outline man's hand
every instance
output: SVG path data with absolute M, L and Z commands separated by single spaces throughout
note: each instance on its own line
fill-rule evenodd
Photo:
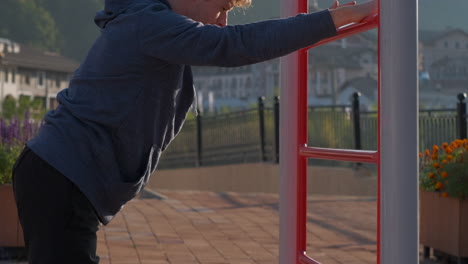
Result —
M 368 2 L 362 4 L 358 4 L 354 1 L 342 5 L 341 6 L 337 0 L 335 0 L 334 4 L 329 8 L 330 13 L 334 22 L 336 29 L 347 24 L 353 23 L 357 23 L 370 16 L 378 12 L 378 4 L 377 0 L 372 0 Z
M 343 5 L 340 5 L 339 1 L 337 0 L 335 0 L 333 4 L 329 9 L 332 10 L 330 9 L 335 9 L 339 7 L 349 6 L 356 5 L 356 1 L 354 1 L 347 3 Z

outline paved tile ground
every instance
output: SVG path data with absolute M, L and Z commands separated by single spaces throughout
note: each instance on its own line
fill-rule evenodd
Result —
M 279 220 L 277 195 L 175 191 L 159 191 L 166 199 L 148 199 L 144 197 L 131 201 L 117 217 L 108 226 L 102 227 L 98 234 L 98 250 L 102 264 L 251 264 L 273 264 L 278 263 Z M 325 264 L 357 264 L 376 263 L 376 199 L 371 197 L 319 196 L 311 196 L 308 200 L 307 231 L 308 251 L 313 258 Z
M 145 191 L 141 196 L 130 202 L 108 226 L 102 226 L 98 234 L 98 253 L 101 258 L 101 264 L 278 264 L 279 219 L 277 195 L 175 191 L 158 191 L 158 195 Z M 376 263 L 376 199 L 372 197 L 328 196 L 317 195 L 308 197 L 307 232 L 307 253 L 322 264 L 358 264 Z M 0 264 L 19 263 L 23 264 L 27 262 L 0 261 Z M 433 264 L 438 262 L 426 260 L 420 263 Z

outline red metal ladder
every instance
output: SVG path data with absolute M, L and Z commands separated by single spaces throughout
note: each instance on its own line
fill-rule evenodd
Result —
M 307 159 L 312 158 L 377 164 L 378 170 L 377 239 L 377 264 L 416 264 L 418 259 L 418 227 L 417 216 L 418 212 L 417 147 L 417 32 L 417 0 L 380 0 L 379 14 L 371 17 L 362 22 L 345 26 L 337 30 L 337 36 L 320 42 L 289 56 L 281 62 L 282 79 L 281 84 L 282 88 L 281 93 L 282 107 L 280 115 L 281 126 L 280 131 L 280 168 L 281 172 L 280 219 L 280 264 L 321 264 L 306 253 Z M 307 146 L 307 78 L 308 72 L 307 51 L 311 48 L 375 28 L 379 30 L 378 54 L 378 146 L 376 151 L 368 151 L 318 148 Z M 283 15 L 291 15 L 295 13 L 308 13 L 308 0 L 300 0 L 296 3 L 283 0 L 282 5 Z M 404 156 L 397 152 L 402 146 L 410 148 Z M 385 130 L 381 129 L 381 119 L 389 126 Z M 397 186 L 403 178 L 405 185 Z M 386 218 L 392 218 L 392 221 L 381 222 Z M 383 94 L 382 83 L 386 86 Z M 386 63 L 381 65 L 383 57 Z M 387 141 L 380 141 L 383 136 Z M 385 103 L 381 104 L 384 95 Z M 401 167 L 394 165 L 398 162 Z
M 321 159 L 352 162 L 373 163 L 379 165 L 379 150 L 375 151 L 336 149 L 311 147 L 307 146 L 307 97 L 307 76 L 301 76 L 300 79 L 299 93 L 304 93 L 299 97 L 305 99 L 300 101 L 300 106 L 298 106 L 305 115 L 299 120 L 298 129 L 301 136 L 298 143 L 300 159 L 299 170 L 299 176 L 302 183 L 298 193 L 300 203 L 298 207 L 298 227 L 300 227 L 299 234 L 297 240 L 298 250 L 303 252 L 299 256 L 298 260 L 300 264 L 321 264 L 306 254 L 306 225 L 307 203 L 307 158 Z M 375 15 L 359 23 L 346 26 L 337 30 L 337 36 L 322 41 L 302 51 L 307 54 L 307 50 L 318 46 L 376 28 L 378 28 L 378 16 Z

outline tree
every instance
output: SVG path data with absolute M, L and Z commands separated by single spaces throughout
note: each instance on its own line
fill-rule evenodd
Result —
M 15 117 L 16 109 L 16 101 L 11 95 L 7 95 L 3 101 L 2 108 L 2 116 L 6 119 L 11 119 L 14 115 Z
M 29 112 L 31 119 L 36 120 L 42 120 L 46 113 L 47 109 L 44 107 L 43 98 L 37 97 L 31 100 L 30 96 L 20 95 L 17 101 L 11 95 L 5 96 L 2 106 L 2 110 L 1 117 L 7 120 L 11 119 L 15 117 L 22 121 L 24 119 L 26 112 Z
M 102 10 L 104 5 L 102 0 L 81 0 L 77 1 L 73 0 L 35 0 L 37 4 L 48 10 L 55 21 L 56 22 L 60 38 L 58 42 L 58 47 L 62 55 L 78 60 L 82 60 L 99 33 L 98 27 L 94 23 L 94 17 L 97 11 Z
M 57 39 L 58 31 L 55 23 L 49 12 L 32 1 L 20 0 L 2 0 L 0 11 L 0 31 L 1 37 L 9 38 L 20 43 L 36 47 L 53 51 L 57 51 Z

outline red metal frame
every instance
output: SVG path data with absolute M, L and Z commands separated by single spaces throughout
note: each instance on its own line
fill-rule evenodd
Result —
M 314 47 L 318 46 L 375 28 L 379 28 L 380 24 L 377 14 L 366 19 L 359 23 L 351 24 L 338 29 L 336 36 L 319 42 L 312 46 L 306 48 L 299 51 L 298 70 L 298 84 L 299 88 L 298 95 L 298 117 L 297 144 L 300 157 L 297 160 L 298 185 L 297 196 L 297 227 L 296 242 L 297 262 L 303 264 L 321 264 L 306 254 L 306 224 L 307 202 L 307 179 L 306 175 L 307 165 L 307 158 L 325 159 L 354 162 L 373 163 L 377 164 L 379 173 L 378 182 L 378 195 L 377 216 L 378 220 L 377 233 L 377 263 L 381 264 L 380 255 L 380 165 L 380 118 L 378 118 L 379 127 L 378 136 L 378 147 L 377 151 L 367 151 L 319 148 L 311 147 L 307 146 L 307 91 L 307 72 L 308 74 L 307 50 Z M 307 12 L 307 0 L 299 0 L 299 12 Z M 378 97 L 380 103 L 380 55 L 378 61 L 379 68 L 378 71 Z M 379 33 L 378 47 L 380 48 L 380 35 Z M 380 116 L 380 105 L 379 103 L 378 116 Z

